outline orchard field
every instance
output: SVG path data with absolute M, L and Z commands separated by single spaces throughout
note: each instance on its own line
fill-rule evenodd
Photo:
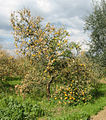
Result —
M 93 77 L 95 78 L 97 76 L 94 76 L 93 72 L 89 71 L 90 67 L 86 68 L 86 63 L 80 63 L 78 65 L 78 61 L 73 63 L 72 60 L 69 64 L 72 68 L 62 68 L 63 72 L 59 69 L 59 73 L 58 75 L 50 86 L 50 95 L 48 99 L 48 92 L 47 85 L 49 81 L 47 72 L 47 77 L 40 73 L 39 74 L 41 75 L 37 76 L 37 73 L 38 75 L 36 65 L 32 64 L 29 60 L 23 57 L 21 59 L 21 57 L 16 59 L 11 56 L 7 55 L 5 51 L 1 50 L 0 53 L 1 54 L 0 59 L 0 68 L 2 72 L 1 71 L 0 92 L 0 119 L 7 120 L 15 120 L 13 119 L 20 120 L 30 120 L 28 119 L 35 120 L 37 119 L 42 120 L 81 120 L 79 119 L 85 120 L 89 119 L 92 115 L 96 114 L 106 106 L 106 90 L 105 77 L 101 78 L 97 78 L 97 79 L 93 81 L 93 79 L 94 78 L 90 78 L 92 81 L 88 81 L 87 78 L 91 77 L 93 73 Z M 76 64 L 80 70 L 80 71 L 74 71 Z M 84 74 L 91 75 L 88 77 L 84 77 Z M 44 77 L 46 77 L 42 81 L 38 80 Z M 85 81 L 80 81 L 81 77 Z M 77 83 L 78 77 L 79 77 L 78 85 Z M 94 68 L 94 73 L 97 72 Z M 78 76 L 80 73 L 80 77 Z
M 85 31 L 92 30 L 91 37 L 92 44 L 89 45 L 90 49 L 87 51 L 82 51 L 80 44 L 73 42 L 69 41 L 71 37 L 69 31 L 68 33 L 64 26 L 59 28 L 49 23 L 43 24 L 43 17 L 32 17 L 30 10 L 26 9 L 16 11 L 11 14 L 11 25 L 13 29 L 13 34 L 17 51 L 17 56 L 13 56 L 9 55 L 6 51 L 1 48 L 0 51 L 0 119 L 3 120 L 90 120 L 91 116 L 96 114 L 106 106 L 106 63 L 105 41 L 104 30 L 103 34 L 99 34 L 96 30 L 101 31 L 101 24 L 99 25 L 101 22 L 101 19 L 105 21 L 104 16 L 106 19 L 106 14 L 103 13 L 106 6 L 105 1 L 101 1 L 100 9 L 95 6 L 92 14 L 86 18 L 86 24 Z M 98 16 L 104 14 L 103 19 Z M 96 39 L 97 36 L 100 36 L 100 40 Z M 103 24 L 105 26 L 106 20 Z M 100 14 L 97 14 L 99 10 Z M 103 44 L 100 43 L 102 40 Z M 93 24 L 97 22 L 98 24 Z M 106 27 L 103 28 L 106 30 Z

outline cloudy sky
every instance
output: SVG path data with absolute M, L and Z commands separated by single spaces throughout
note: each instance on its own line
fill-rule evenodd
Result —
M 80 42 L 80 44 L 83 44 L 83 49 L 87 49 L 88 48 L 84 45 L 85 41 L 89 40 L 88 35 L 84 33 L 83 29 L 84 25 L 84 16 L 89 15 L 89 14 L 92 10 L 92 0 L 0 0 L 0 45 L 2 45 L 4 49 L 8 50 L 9 52 L 13 53 L 15 49 L 14 46 L 14 40 L 12 34 L 11 35 L 12 29 L 10 23 L 10 16 L 11 12 L 17 10 L 25 8 L 27 8 L 31 10 L 33 16 L 40 16 L 44 17 L 45 21 L 45 22 L 49 22 L 53 24 L 61 26 L 63 24 L 64 24 L 71 35 L 71 40 L 73 41 Z M 98 1 L 100 0 L 96 0 Z

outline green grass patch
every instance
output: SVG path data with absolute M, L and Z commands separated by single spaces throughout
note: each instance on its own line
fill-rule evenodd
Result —
M 30 100 L 20 101 L 19 99 L 17 100 L 16 98 L 12 97 L 6 97 L 2 99 L 1 98 L 0 103 L 2 103 L 0 106 L 0 119 L 7 120 L 29 120 L 33 119 L 31 120 L 36 120 L 38 117 L 43 116 L 44 116 L 45 112 L 40 106 L 41 105 L 39 105 L 34 102 L 33 104 Z
M 98 113 L 99 111 L 103 109 L 104 106 L 106 106 L 106 84 L 100 84 L 98 89 L 97 91 L 93 91 L 94 93 L 94 98 L 91 103 L 90 101 L 88 104 L 82 104 L 75 106 L 64 105 L 57 103 L 57 101 L 51 99 L 49 102 L 46 97 L 40 98 L 40 100 L 37 100 L 33 98 L 29 95 L 25 100 L 20 97 L 21 96 L 16 96 L 15 93 L 10 90 L 10 91 L 8 90 L 12 87 L 13 87 L 13 89 L 16 84 L 20 84 L 21 80 L 22 79 L 16 79 L 12 80 L 8 80 L 4 85 L 5 91 L 2 91 L 0 95 L 0 108 L 2 108 L 1 112 L 2 111 L 3 109 L 6 115 L 10 114 L 14 116 L 13 117 L 19 114 L 18 118 L 19 117 L 23 114 L 22 110 L 25 110 L 31 103 L 31 106 L 35 106 L 33 105 L 37 104 L 39 108 L 40 105 L 41 112 L 43 109 L 44 114 L 41 115 L 41 116 L 37 116 L 36 120 L 39 117 L 39 120 L 89 120 L 90 116 L 91 116 Z M 12 106 L 11 105 L 13 104 L 14 111 L 10 111 L 7 104 L 5 102 L 6 98 L 9 99 L 10 103 L 11 103 L 10 108 L 10 110 Z M 27 102 L 28 100 L 28 104 L 25 106 L 27 107 L 23 107 L 23 104 Z M 12 102 L 10 98 L 11 98 L 12 95 L 12 98 L 15 98 L 15 101 L 14 99 L 12 104 L 11 102 Z M 28 112 L 24 114 L 30 114 L 31 117 L 32 114 L 34 114 L 27 111 Z M 30 117 L 30 120 L 32 120 L 35 119 Z M 33 111 L 31 108 L 27 108 L 29 109 Z M 13 112 L 17 110 L 17 112 Z M 36 109 L 36 107 L 33 108 Z M 3 113 L 2 117 L 4 115 Z M 25 119 L 24 117 L 23 120 Z
M 48 110 L 50 114 L 49 118 L 48 116 L 46 116 L 42 118 L 41 119 L 41 120 L 45 119 L 46 120 L 86 120 L 90 119 L 90 115 L 91 116 L 98 113 L 99 111 L 103 109 L 104 106 L 106 106 L 106 84 L 101 84 L 99 89 L 98 91 L 99 95 L 96 95 L 99 97 L 95 97 L 93 101 L 91 103 L 78 105 L 76 106 L 67 106 L 69 105 L 63 106 L 59 104 L 55 104 L 57 103 L 54 101 L 49 102 L 47 101 L 43 101 L 40 103 L 42 106 L 43 108 L 45 105 Z
M 9 95 L 13 95 L 15 92 L 15 85 L 22 83 L 21 82 L 21 78 L 19 77 L 5 77 L 5 80 L 1 82 L 3 83 L 0 84 L 0 93 L 2 94 Z

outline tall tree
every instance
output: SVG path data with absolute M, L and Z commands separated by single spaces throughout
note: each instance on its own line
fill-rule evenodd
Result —
M 91 14 L 85 18 L 85 28 L 84 26 L 85 31 L 90 31 L 90 37 L 91 39 L 90 44 L 90 48 L 89 52 L 92 57 L 97 58 L 94 60 L 99 60 L 97 61 L 103 65 L 101 66 L 106 66 L 106 2 L 105 0 L 101 0 L 101 2 L 100 3 L 96 2 L 93 2 L 93 10 Z

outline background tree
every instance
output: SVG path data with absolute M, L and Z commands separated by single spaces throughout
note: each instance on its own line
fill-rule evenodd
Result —
M 101 0 L 101 2 L 99 3 L 95 2 L 94 4 L 92 13 L 88 16 L 86 17 L 85 22 L 85 28 L 83 28 L 87 31 L 90 31 L 90 40 L 91 38 L 90 44 L 90 48 L 89 53 L 94 59 L 95 57 L 96 62 L 98 61 L 99 64 L 100 62 L 102 66 L 106 67 L 106 2 L 105 0 Z
M 8 54 L 5 50 L 2 49 L 2 47 L 0 47 L 0 87 L 5 81 L 6 83 L 6 79 L 10 77 L 10 78 L 16 76 L 17 76 L 17 72 L 16 59 Z

